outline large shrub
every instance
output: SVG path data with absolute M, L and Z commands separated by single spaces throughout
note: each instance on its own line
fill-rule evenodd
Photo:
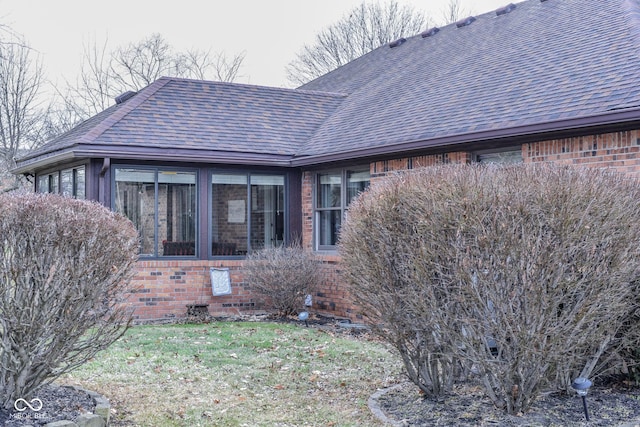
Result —
M 297 313 L 303 305 L 307 295 L 312 295 L 316 290 L 322 279 L 322 270 L 320 262 L 313 253 L 302 248 L 300 244 L 295 242 L 288 246 L 271 247 L 256 251 L 247 256 L 244 265 L 245 280 L 251 287 L 254 292 L 262 297 L 267 305 L 276 310 L 280 315 L 284 316 Z
M 495 167 L 456 165 L 429 168 L 389 177 L 373 187 L 351 205 L 341 232 L 340 248 L 350 291 L 380 334 L 395 345 L 402 356 L 410 379 L 429 395 L 443 393 L 452 382 L 454 373 L 474 368 L 481 374 L 487 395 L 499 406 L 514 414 L 527 408 L 543 386 L 568 389 L 573 377 L 595 374 L 601 354 L 630 341 L 622 328 L 638 305 L 635 285 L 640 273 L 640 186 L 629 179 L 601 170 L 545 165 Z
M 119 304 L 122 296 L 129 288 L 128 280 L 132 274 L 138 251 L 138 237 L 133 225 L 125 218 L 97 204 L 54 195 L 27 194 L 0 194 L 0 405 L 9 410 L 19 398 L 27 399 L 42 385 L 79 366 L 120 337 L 130 322 L 131 313 Z

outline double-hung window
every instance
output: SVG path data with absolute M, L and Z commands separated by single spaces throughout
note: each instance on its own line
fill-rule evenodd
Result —
M 215 257 L 220 256 L 242 256 L 253 250 L 258 250 L 263 248 L 280 246 L 284 243 L 285 229 L 285 176 L 255 173 L 240 173 L 216 172 L 211 175 L 211 255 Z
M 116 167 L 114 175 L 115 184 L 114 209 L 131 220 L 140 234 L 140 256 L 160 257 L 165 256 L 195 256 L 197 245 L 197 172 L 192 170 L 176 170 L 165 168 Z
M 346 211 L 352 200 L 369 186 L 370 180 L 370 174 L 369 169 L 365 167 L 320 173 L 316 174 L 314 213 L 315 247 L 319 250 L 335 250 L 341 225 Z

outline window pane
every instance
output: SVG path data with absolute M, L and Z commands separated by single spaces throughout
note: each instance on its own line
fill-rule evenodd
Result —
M 335 174 L 322 174 L 318 175 L 318 194 L 317 207 L 322 208 L 337 207 L 341 207 L 341 175 L 337 173 Z
M 155 252 L 154 248 L 155 244 L 155 171 L 118 168 L 116 168 L 115 173 L 116 188 L 115 191 L 115 210 L 130 219 L 135 226 L 139 233 L 141 242 L 140 255 L 154 256 Z
M 75 185 L 75 195 L 77 199 L 85 199 L 85 170 L 84 166 L 75 169 L 76 176 Z
M 60 193 L 59 182 L 59 177 L 58 173 L 56 173 L 49 175 L 50 177 L 50 192 L 56 194 Z
M 369 186 L 370 180 L 370 173 L 367 169 L 367 171 L 347 171 L 347 205 L 359 194 L 365 190 Z
M 251 175 L 251 250 L 258 250 L 267 247 L 279 246 L 283 244 L 284 236 L 284 176 L 255 175 Z
M 477 161 L 482 163 L 503 164 L 515 164 L 523 162 L 521 149 L 516 149 L 518 150 L 487 153 L 477 155 Z
M 337 244 L 337 238 L 341 224 L 341 216 L 342 218 L 341 210 L 332 210 L 328 211 L 317 211 L 318 241 L 319 246 L 332 246 Z
M 247 222 L 247 175 L 215 174 L 212 177 L 212 219 L 211 223 L 212 251 L 212 256 L 236 255 L 247 254 L 248 231 Z
M 159 171 L 158 176 L 158 193 L 157 198 L 158 202 L 158 254 L 165 256 L 195 256 L 196 240 L 196 173 L 179 171 Z
M 49 191 L 49 175 L 42 175 L 38 176 L 38 181 L 37 188 L 39 193 L 48 193 Z
M 73 196 L 73 170 L 71 169 L 61 170 L 61 191 L 62 195 L 67 196 Z

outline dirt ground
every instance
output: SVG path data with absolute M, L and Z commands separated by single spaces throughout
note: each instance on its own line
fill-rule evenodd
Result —
M 57 421 L 66 420 L 71 420 L 75 421 L 79 415 L 93 412 L 95 405 L 92 398 L 85 392 L 69 387 L 51 385 L 47 385 L 37 391 L 36 394 L 38 400 L 30 399 L 27 403 L 31 404 L 32 409 L 25 403 L 17 402 L 17 408 L 13 408 L 9 411 L 4 410 L 0 410 L 0 426 L 8 427 L 29 426 L 34 426 L 43 425 Z
M 441 404 L 424 398 L 417 387 L 410 383 L 405 383 L 389 390 L 378 398 L 378 404 L 386 416 L 399 426 L 491 426 L 495 427 L 526 426 L 555 426 L 560 427 L 583 426 L 619 426 L 625 423 L 636 424 L 640 427 L 640 387 L 631 388 L 613 382 L 605 387 L 592 387 L 586 399 L 590 422 L 586 421 L 582 401 L 580 397 L 563 393 L 551 393 L 542 395 L 526 413 L 515 416 L 510 416 L 495 408 L 489 399 L 485 397 L 481 387 L 477 385 L 459 385 Z

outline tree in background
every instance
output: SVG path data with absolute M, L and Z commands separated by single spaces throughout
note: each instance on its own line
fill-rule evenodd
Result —
M 9 37 L 5 38 L 0 37 L 0 188 L 6 187 L 13 188 L 19 186 L 19 177 L 11 177 L 8 171 L 15 166 L 15 159 L 20 151 L 33 149 L 42 143 L 45 138 L 43 134 L 45 128 L 43 124 L 45 120 L 47 109 L 40 100 L 39 95 L 43 88 L 44 81 L 42 63 L 25 41 L 14 37 L 10 32 Z
M 317 35 L 314 43 L 303 47 L 294 60 L 286 68 L 287 78 L 293 85 L 301 85 L 329 72 L 385 44 L 404 36 L 414 35 L 425 29 L 428 23 L 423 13 L 409 6 L 400 6 L 397 1 L 392 0 L 385 4 L 364 2 L 353 9 L 337 22 L 328 27 Z
M 237 78 L 245 56 L 244 52 L 231 57 L 221 52 L 215 53 L 209 51 L 189 50 L 185 52 L 176 52 L 160 34 L 154 34 L 144 40 L 120 47 L 108 53 L 106 41 L 101 47 L 96 43 L 85 45 L 82 68 L 75 84 L 68 82 L 64 93 L 59 91 L 63 100 L 63 107 L 58 110 L 60 130 L 65 130 L 113 105 L 115 97 L 127 91 L 138 91 L 163 76 L 213 80 L 231 82 Z
M 462 3 L 461 0 L 450 0 L 443 11 L 443 19 L 445 24 L 450 24 L 459 21 L 459 20 L 467 17 L 472 14 L 472 12 L 462 7 Z

